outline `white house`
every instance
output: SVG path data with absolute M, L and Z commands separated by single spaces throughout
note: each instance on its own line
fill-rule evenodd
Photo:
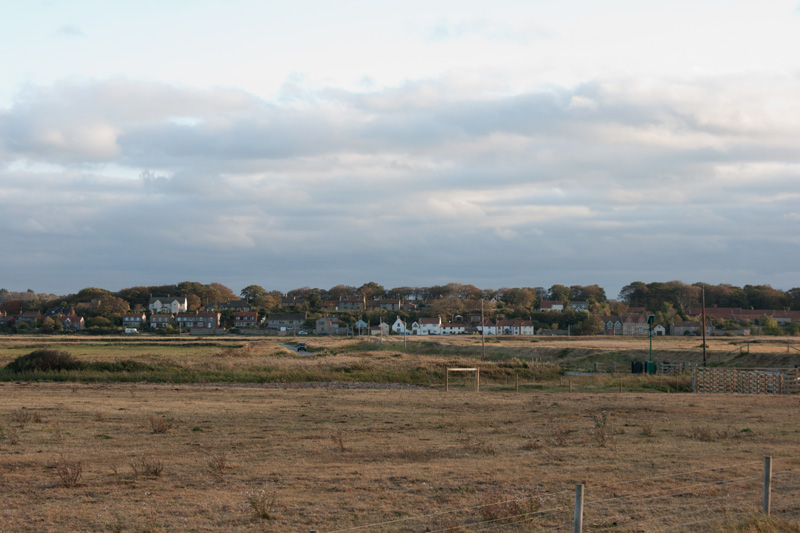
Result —
M 391 328 L 394 333 L 401 335 L 405 334 L 406 329 L 405 322 L 402 321 L 398 316 L 396 320 L 392 325 Z
M 174 314 L 188 311 L 188 303 L 186 297 L 152 297 L 149 302 L 149 309 L 153 314 L 162 313 L 172 313 Z
M 435 318 L 421 318 L 419 322 L 419 326 L 418 335 L 439 335 L 442 333 L 441 326 L 442 324 L 440 316 Z
M 453 335 L 464 334 L 466 331 L 467 325 L 462 323 L 446 323 L 441 325 L 441 333 L 447 335 Z
M 563 302 L 559 301 L 552 301 L 542 300 L 540 303 L 540 311 L 551 311 L 564 312 L 564 306 Z
M 388 323 L 384 322 L 380 322 L 380 324 L 371 326 L 369 330 L 370 335 L 379 336 L 388 336 L 390 328 Z
M 496 324 L 493 324 L 490 319 L 485 319 L 482 324 L 480 322 L 476 327 L 477 331 L 485 336 L 492 335 L 497 335 L 497 328 Z

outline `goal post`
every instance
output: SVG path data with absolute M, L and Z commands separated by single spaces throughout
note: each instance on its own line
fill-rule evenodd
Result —
M 446 392 L 450 391 L 449 390 L 449 376 L 451 372 L 475 372 L 475 391 L 478 392 L 480 385 L 480 368 L 446 368 Z

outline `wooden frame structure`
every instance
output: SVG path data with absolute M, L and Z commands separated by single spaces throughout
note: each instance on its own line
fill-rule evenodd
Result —
M 446 392 L 450 391 L 449 390 L 449 376 L 450 372 L 475 372 L 475 391 L 479 393 L 480 381 L 480 368 L 446 368 Z

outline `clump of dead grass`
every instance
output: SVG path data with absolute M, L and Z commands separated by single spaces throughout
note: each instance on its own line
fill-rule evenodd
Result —
M 8 426 L 3 433 L 2 428 L 0 428 L 0 436 L 5 435 L 11 445 L 18 445 L 20 442 L 20 437 L 19 428 L 12 426 Z
M 222 452 L 212 455 L 209 459 L 207 464 L 209 473 L 218 482 L 223 482 L 225 470 L 229 467 L 226 454 Z
M 741 437 L 740 433 L 733 428 L 729 427 L 720 429 L 714 429 L 707 425 L 693 425 L 688 434 L 690 438 L 704 442 L 708 442 Z
M 159 477 L 163 471 L 164 465 L 163 461 L 147 453 L 136 453 L 127 461 L 135 476 L 140 476 Z
M 77 486 L 82 476 L 83 468 L 83 463 L 80 461 L 68 461 L 62 456 L 56 465 L 55 470 L 60 479 L 62 487 L 73 487 Z
M 153 434 L 163 434 L 170 430 L 172 426 L 170 421 L 165 417 L 161 417 L 151 416 L 149 419 L 149 423 Z
M 336 449 L 341 452 L 345 452 L 346 448 L 344 442 L 344 434 L 342 430 L 338 430 L 330 433 L 330 438 Z
M 591 431 L 591 435 L 596 444 L 601 447 L 613 446 L 615 442 L 614 431 L 610 417 L 606 411 L 601 411 L 601 414 L 591 414 L 594 426 Z
M 494 455 L 498 452 L 495 447 L 483 441 L 473 438 L 463 427 L 459 432 L 459 441 L 465 450 L 471 453 L 477 454 Z
M 277 498 L 277 491 L 274 489 L 263 488 L 256 491 L 247 491 L 245 494 L 247 503 L 257 519 L 269 520 L 273 518 L 273 512 Z
M 31 412 L 24 407 L 11 411 L 11 417 L 10 415 L 11 422 L 19 425 L 23 426 L 31 420 L 32 416 Z
M 529 516 L 537 512 L 539 508 L 539 503 L 537 499 L 529 497 L 510 499 L 498 493 L 493 493 L 482 499 L 478 510 L 483 520 L 494 523 L 513 522 L 524 516 Z
M 559 447 L 563 447 L 567 446 L 567 436 L 574 431 L 562 423 L 556 422 L 550 426 L 550 443 L 554 446 Z

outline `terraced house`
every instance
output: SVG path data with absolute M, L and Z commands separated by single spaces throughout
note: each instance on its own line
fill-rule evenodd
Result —
M 181 329 L 203 328 L 208 329 L 212 329 L 220 327 L 220 313 L 207 312 L 205 313 L 183 313 L 179 314 L 175 317 L 175 321 Z

